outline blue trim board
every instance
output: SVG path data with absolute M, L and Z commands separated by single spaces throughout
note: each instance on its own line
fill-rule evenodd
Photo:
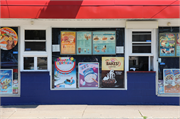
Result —
M 19 97 L 2 97 L 1 100 L 1 104 L 4 105 L 24 105 L 45 104 L 79 104 L 100 105 L 179 105 L 179 98 L 177 97 L 158 97 L 155 93 L 155 73 L 127 73 L 128 90 L 50 90 L 50 79 L 49 72 L 21 72 L 21 96 Z

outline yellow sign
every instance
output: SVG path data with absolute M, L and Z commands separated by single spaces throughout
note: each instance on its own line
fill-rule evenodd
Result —
M 75 49 L 76 43 L 75 45 L 76 41 L 76 32 L 68 32 L 70 31 L 64 32 L 62 30 L 61 35 L 61 54 L 75 54 Z
M 124 57 L 102 57 L 102 70 L 120 70 L 124 71 Z

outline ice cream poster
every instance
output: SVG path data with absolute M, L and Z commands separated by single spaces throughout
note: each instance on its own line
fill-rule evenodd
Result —
M 160 34 L 159 39 L 160 48 L 158 49 L 160 49 L 159 54 L 160 52 L 160 57 L 164 57 L 175 56 L 175 40 L 176 42 L 175 38 L 175 34 L 171 33 L 168 33 L 164 34 Z
M 124 57 L 102 57 L 102 66 L 101 81 L 101 87 L 104 88 L 124 88 Z
M 76 88 L 76 62 L 74 58 L 72 57 L 57 57 L 59 58 L 55 59 L 54 74 L 54 87 L 55 89 L 64 88 Z
M 78 69 L 78 73 L 79 71 L 78 75 L 80 76 L 78 76 L 79 82 L 79 88 L 98 88 L 99 86 L 99 63 L 94 62 L 90 63 L 86 62 L 81 62 L 80 64 L 79 62 Z
M 176 49 L 176 56 L 180 56 L 180 33 L 177 34 Z
M 75 54 L 76 53 L 75 50 L 76 46 L 75 48 L 76 44 L 76 32 L 70 32 L 66 31 L 68 32 L 62 31 L 61 34 L 61 54 Z
M 114 31 L 106 31 L 102 32 L 93 32 L 93 54 L 107 54 L 111 55 L 116 53 L 116 48 L 115 50 L 116 46 L 115 48 L 116 44 L 116 39 L 115 35 L 116 37 L 116 32 Z
M 0 69 L 0 94 L 12 94 L 13 92 L 12 84 L 13 76 L 13 70 L 11 69 Z
M 91 46 L 92 48 L 91 32 L 77 32 L 77 52 L 76 50 L 77 54 L 81 55 L 79 54 L 85 55 L 92 54 L 92 50 Z
M 4 27 L 5 28 L 1 28 L 0 31 L 0 48 L 4 50 L 10 50 L 15 47 L 18 41 L 18 37 L 17 34 L 14 30 L 10 28 Z
M 180 93 L 180 69 L 164 69 L 163 72 L 164 88 L 164 92 L 167 93 Z

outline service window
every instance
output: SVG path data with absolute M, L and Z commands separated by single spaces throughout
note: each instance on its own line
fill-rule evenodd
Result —
M 155 30 L 153 29 L 128 29 L 127 32 L 127 43 L 129 47 L 127 48 L 126 46 L 126 61 L 127 59 L 129 63 L 127 64 L 128 66 L 128 70 L 131 71 L 155 71 L 154 66 L 155 58 L 154 60 L 155 52 L 155 45 L 156 47 L 154 40 L 155 42 Z
M 22 59 L 24 62 L 22 70 L 27 71 L 27 70 L 36 71 L 43 70 L 41 71 L 48 70 L 48 61 L 47 63 L 48 56 L 47 47 L 51 47 L 45 44 L 47 44 L 47 30 L 45 29 L 24 29 L 24 41 L 22 45 L 24 46 L 24 50 L 22 54 L 23 59 Z

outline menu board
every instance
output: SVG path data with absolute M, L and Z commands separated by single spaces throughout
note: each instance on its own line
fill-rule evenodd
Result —
M 177 34 L 176 49 L 176 56 L 180 56 L 180 33 Z
M 171 57 L 175 56 L 175 42 L 176 38 L 175 40 L 175 34 L 171 33 L 162 33 L 164 34 L 160 34 L 159 37 L 160 49 L 159 47 L 160 51 L 160 57 L 166 57 L 173 56 Z
M 54 73 L 54 87 L 55 89 L 62 88 L 76 88 L 76 63 L 74 58 L 72 57 L 60 57 L 56 59 L 55 58 Z
M 13 85 L 12 87 L 13 75 L 13 70 L 11 69 L 0 69 L 0 94 L 12 94 L 13 92 L 13 87 L 12 89 Z
M 163 74 L 164 88 L 164 92 L 167 93 L 180 93 L 180 69 L 163 69 Z
M 77 54 L 86 55 L 92 54 L 92 48 L 91 50 L 92 45 L 91 34 L 91 32 L 77 32 L 77 51 L 76 49 Z
M 98 54 L 96 55 L 100 54 L 104 55 L 102 54 L 109 54 L 111 55 L 116 53 L 116 46 L 115 48 L 116 44 L 116 36 L 115 38 L 116 34 L 115 31 L 106 31 L 102 32 L 93 32 L 93 54 Z
M 78 69 L 79 73 L 78 74 L 79 84 L 79 88 L 98 88 L 99 86 L 99 63 L 97 62 L 81 62 L 80 64 L 79 62 Z
M 75 52 L 76 40 L 76 32 L 65 31 L 61 31 L 61 54 L 73 54 L 77 53 Z
M 18 41 L 18 37 L 16 32 L 12 29 L 11 28 L 3 27 L 5 28 L 1 28 L 0 31 L 0 49 L 6 50 L 10 50 L 15 47 Z
M 124 57 L 102 57 L 102 71 L 101 76 L 102 88 L 124 88 Z

